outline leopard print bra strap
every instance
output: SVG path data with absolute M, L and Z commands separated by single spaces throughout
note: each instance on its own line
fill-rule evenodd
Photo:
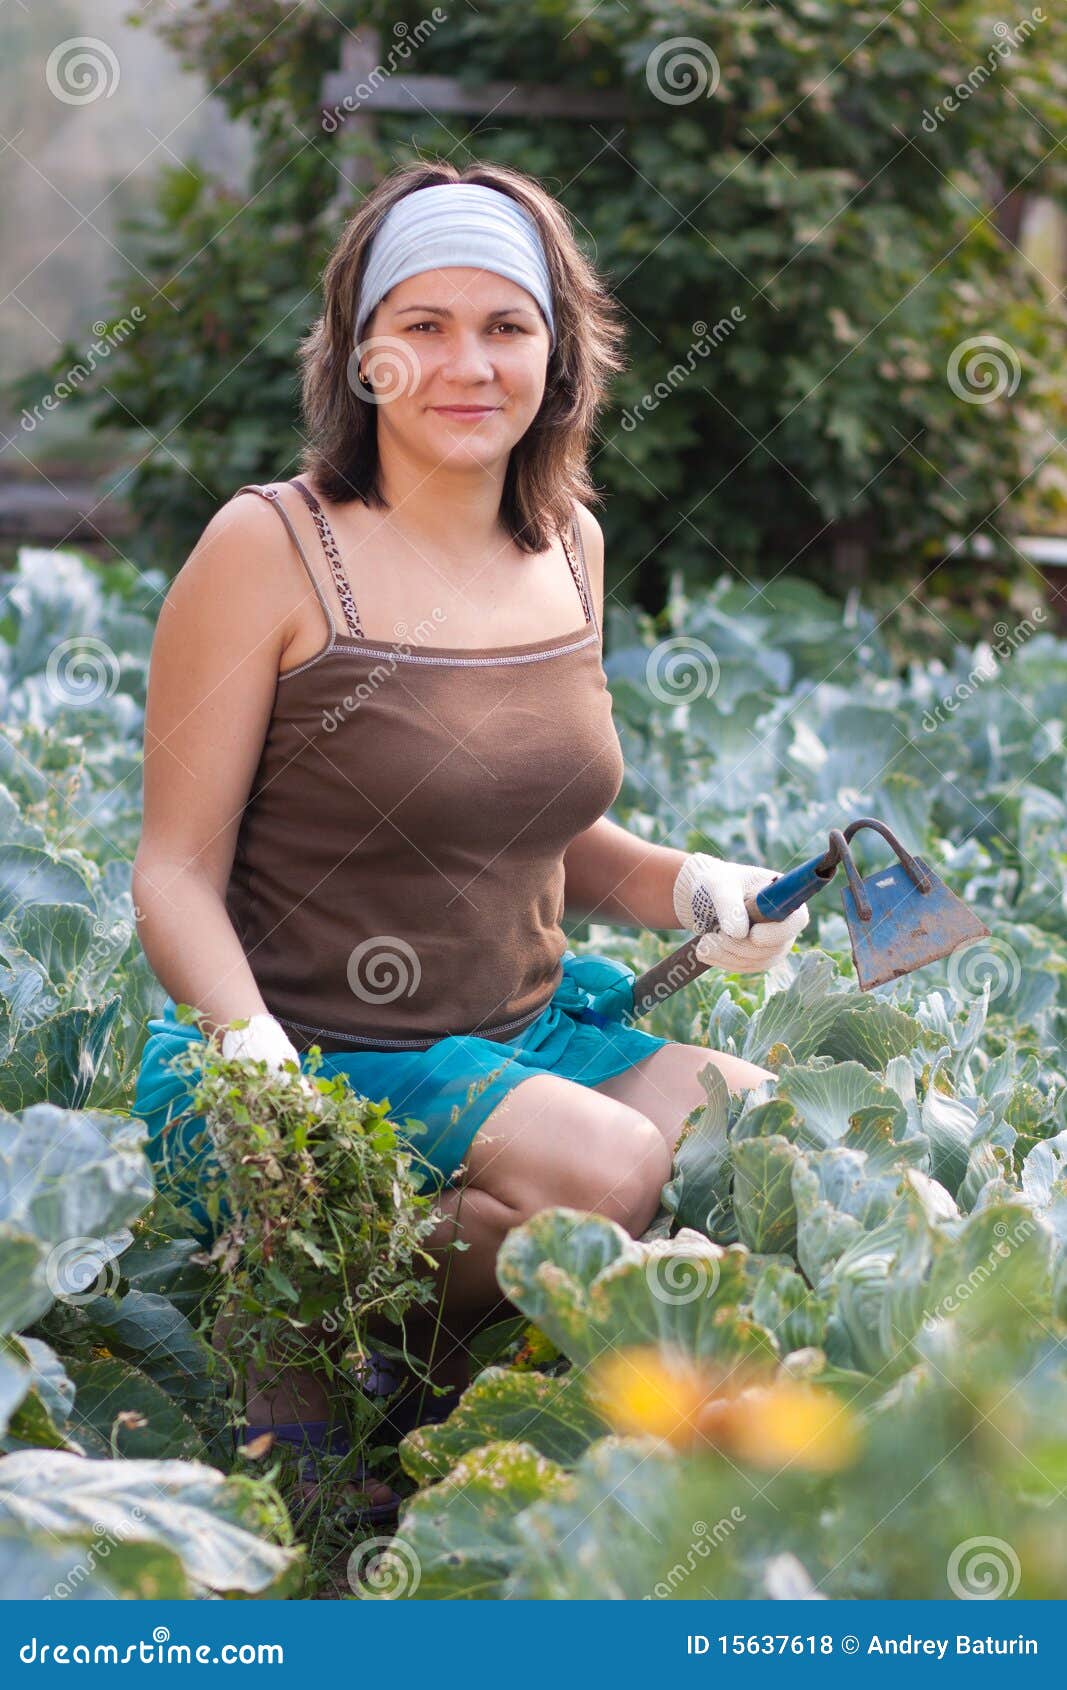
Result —
M 343 567 L 337 543 L 319 502 L 315 496 L 299 477 L 293 477 L 293 483 L 309 507 L 333 576 L 348 631 L 354 638 L 361 639 L 365 638 L 350 586 Z
M 576 513 L 572 518 L 572 531 L 569 536 L 565 530 L 560 531 L 565 553 L 575 582 L 587 621 L 596 629 L 597 623 L 592 602 L 592 596 L 579 524 Z
M 349 633 L 356 638 L 365 638 L 349 583 L 346 577 L 335 538 L 319 502 L 298 476 L 292 480 L 309 507 L 334 578 Z M 571 533 L 561 530 L 561 539 L 587 622 L 597 628 L 580 529 L 576 513 L 572 518 Z

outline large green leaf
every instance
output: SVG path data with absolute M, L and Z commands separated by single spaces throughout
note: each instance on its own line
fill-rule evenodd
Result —
M 175 1460 L 92 1460 L 54 1451 L 18 1451 L 0 1459 L 0 1526 L 18 1527 L 31 1535 L 50 1534 L 63 1538 L 81 1534 L 110 1535 L 118 1541 L 162 1545 L 178 1555 L 188 1579 L 208 1590 L 260 1595 L 285 1593 L 298 1567 L 301 1553 L 285 1545 L 289 1525 L 278 1495 L 265 1482 L 223 1476 L 212 1467 Z
M 118 1300 L 102 1297 L 84 1305 L 83 1313 L 96 1335 L 116 1354 L 132 1362 L 172 1397 L 185 1402 L 204 1402 L 216 1395 L 212 1352 L 186 1318 L 166 1297 L 132 1290 Z
M 799 1274 L 783 1263 L 770 1262 L 762 1268 L 752 1299 L 752 1312 L 755 1319 L 772 1334 L 784 1356 L 796 1351 L 821 1348 L 825 1342 L 828 1310 L 827 1304 L 811 1291 Z
M 1046 1208 L 1054 1199 L 1057 1187 L 1067 1174 L 1067 1132 L 1063 1132 L 1034 1146 L 1027 1154 L 1021 1172 L 1021 1189 L 1036 1209 Z
M 80 903 L 90 910 L 94 909 L 94 898 L 89 885 L 70 863 L 58 861 L 46 852 L 22 845 L 6 844 L 0 847 L 0 920 L 6 920 L 16 911 L 30 904 Z
M 42 963 L 51 980 L 63 984 L 78 971 L 97 936 L 95 912 L 83 903 L 49 903 L 38 901 L 23 908 L 11 921 L 11 928 L 21 948 Z
M 922 1105 L 922 1126 L 931 1146 L 932 1173 L 953 1195 L 958 1191 L 966 1173 L 971 1143 L 976 1129 L 977 1119 L 975 1111 L 961 1100 L 940 1090 L 936 1083 L 939 1070 L 935 1065 Z
M 202 1241 L 186 1237 L 157 1239 L 149 1233 L 137 1237 L 121 1259 L 123 1282 L 129 1289 L 165 1297 L 188 1318 L 194 1315 L 213 1280 L 203 1263 L 192 1259 L 203 1254 Z M 158 1200 L 152 1211 L 153 1227 L 158 1226 Z
M 782 1136 L 744 1139 L 734 1143 L 731 1150 L 734 1173 L 733 1199 L 741 1240 L 750 1250 L 771 1254 L 793 1252 L 796 1246 L 797 1218 L 792 1187 L 792 1174 L 800 1159 L 798 1148 Z
M 74 1386 L 60 1360 L 45 1342 L 24 1335 L 5 1339 L 0 1354 L 0 1370 L 14 1366 L 22 1376 L 23 1398 L 12 1407 L 3 1427 L 2 1447 L 10 1449 L 27 1445 L 60 1449 L 71 1447 L 68 1425 L 74 1398 Z
M 815 1287 L 825 1293 L 831 1269 L 838 1258 L 857 1242 L 862 1232 L 870 1232 L 888 1218 L 899 1202 L 907 1170 L 926 1160 L 926 1140 L 911 1137 L 898 1143 L 892 1135 L 897 1125 L 878 1104 L 858 1110 L 842 1139 L 823 1151 L 805 1150 L 793 1173 L 793 1191 L 797 1212 L 797 1257 L 803 1271 Z
M 739 1308 L 746 1295 L 745 1253 L 734 1247 L 724 1250 L 691 1229 L 666 1242 L 640 1243 L 609 1219 L 560 1207 L 543 1211 L 508 1234 L 497 1257 L 497 1276 L 505 1295 L 533 1320 L 576 1365 L 584 1366 L 608 1350 L 630 1345 L 661 1344 L 698 1357 L 772 1359 L 776 1351 L 770 1336 Z
M 74 1387 L 60 1359 L 47 1343 L 38 1338 L 24 1335 L 16 1340 L 18 1348 L 26 1357 L 32 1369 L 32 1386 L 56 1427 L 61 1428 L 69 1421 L 75 1394 Z
M 421 1427 L 404 1439 L 399 1448 L 402 1464 L 411 1477 L 423 1484 L 443 1478 L 468 1451 L 486 1442 L 523 1442 L 561 1466 L 573 1465 L 587 1445 L 609 1429 L 587 1400 L 579 1377 L 574 1372 L 552 1377 L 532 1372 L 492 1366 L 477 1376 L 445 1423 Z
M 177 1554 L 159 1544 L 119 1542 L 105 1535 L 74 1534 L 58 1540 L 43 1533 L 29 1534 L 9 1528 L 0 1530 L 0 1600 L 141 1600 L 186 1599 L 193 1595 Z
M 804 1166 L 796 1171 L 796 1179 L 803 1183 L 794 1186 L 797 1203 L 797 1257 L 800 1268 L 815 1290 L 823 1296 L 830 1292 L 834 1265 L 861 1237 L 864 1230 L 860 1221 L 821 1198 L 817 1176 Z
M 937 1244 L 918 1197 L 907 1195 L 881 1225 L 858 1236 L 834 1265 L 832 1280 L 837 1293 L 836 1314 L 848 1337 L 856 1366 L 873 1374 L 883 1372 L 888 1377 L 910 1365 L 910 1345 L 922 1322 L 926 1306 L 926 1282 L 932 1268 Z
M 0 1435 L 5 1434 L 12 1418 L 30 1387 L 30 1370 L 23 1359 L 9 1346 L 0 1347 Z
M 880 1082 L 868 1068 L 857 1062 L 841 1062 L 825 1067 L 794 1066 L 783 1071 L 778 1080 L 778 1095 L 791 1103 L 801 1125 L 799 1143 L 822 1149 L 844 1136 L 854 1115 L 861 1109 L 880 1108 L 903 1131 L 906 1121 L 905 1109 L 895 1091 Z
M 865 1229 L 871 1229 L 885 1219 L 897 1201 L 904 1172 L 901 1164 L 873 1165 L 870 1157 L 846 1144 L 805 1155 L 794 1178 L 794 1194 L 802 1214 L 818 1201 L 824 1201 L 840 1212 L 855 1217 Z
M 807 1045 L 812 1020 L 817 1010 L 823 1007 L 832 990 L 837 973 L 833 958 L 809 950 L 798 959 L 795 976 L 786 990 L 771 993 L 749 1023 L 742 1053 L 746 1059 L 760 1063 L 775 1045 L 784 1043 L 793 1053 Z
M 458 1459 L 447 1478 L 414 1496 L 402 1509 L 396 1533 L 380 1565 L 367 1568 L 361 1594 L 396 1599 L 496 1599 L 504 1595 L 504 1585 L 520 1554 L 515 1530 L 518 1516 L 533 1500 L 562 1491 L 570 1482 L 565 1470 L 538 1453 L 530 1444 L 521 1443 L 489 1443 Z
M 892 1057 L 906 1053 L 917 1043 L 921 1030 L 916 1020 L 887 1001 L 842 988 L 837 982 L 834 960 L 817 952 L 807 952 L 798 963 L 794 979 L 787 990 L 771 995 L 750 1022 L 742 1053 L 747 1059 L 761 1063 L 776 1044 L 785 1044 L 798 1064 L 820 1054 L 841 1063 L 855 1061 L 879 1073 Z
M 0 1114 L 0 1219 L 15 1224 L 58 1252 L 70 1249 L 78 1241 L 93 1240 L 102 1244 L 138 1217 L 151 1199 L 153 1188 L 150 1168 L 141 1150 L 143 1130 L 140 1124 L 116 1115 L 66 1112 L 46 1103 L 27 1109 L 21 1118 Z M 52 1281 L 62 1289 L 64 1285 L 64 1260 L 56 1254 L 49 1265 Z
M 737 1560 L 751 1536 L 757 1486 L 724 1462 L 676 1459 L 652 1438 L 608 1438 L 592 1446 L 581 1461 L 570 1486 L 529 1506 L 515 1524 L 520 1550 L 503 1594 L 514 1600 L 665 1599 L 709 1600 L 738 1593 Z
M 736 1237 L 730 1206 L 731 1172 L 727 1131 L 730 1099 L 729 1089 L 720 1069 L 709 1063 L 698 1076 L 707 1097 L 695 1121 L 686 1128 L 675 1149 L 671 1179 L 663 1189 L 662 1202 L 680 1225 L 694 1228 L 721 1243 L 731 1243 Z
M 892 1057 L 909 1052 L 918 1042 L 922 1031 L 915 1019 L 888 1001 L 855 992 L 843 1003 L 827 1006 L 825 1013 L 816 1016 L 806 1042 L 794 1053 L 799 1062 L 816 1053 L 829 1056 L 836 1062 L 856 1061 L 880 1073 Z
M 997 1332 L 1000 1342 L 1016 1348 L 1027 1336 L 1039 1340 L 1049 1337 L 1051 1285 L 1049 1275 L 1057 1254 L 1054 1233 L 1030 1208 L 1013 1196 L 1005 1201 L 987 1203 L 981 1210 L 941 1229 L 940 1242 L 926 1294 L 926 1308 L 956 1324 L 967 1349 L 981 1344 L 989 1331 Z
M 0 1062 L 0 1107 L 8 1110 L 21 1110 L 37 1103 L 51 1103 L 72 1110 L 81 1108 L 90 1098 L 122 1001 L 116 994 L 98 1008 L 68 1008 L 19 1030 L 17 1041 Z
M 199 1462 L 206 1459 L 206 1448 L 196 1426 L 178 1403 L 150 1378 L 122 1360 L 111 1358 L 68 1361 L 67 1370 L 77 1392 L 70 1424 L 76 1439 L 95 1432 L 104 1445 L 120 1457 L 144 1459 L 171 1457 Z
M 49 1308 L 53 1298 L 45 1277 L 46 1253 L 39 1241 L 16 1224 L 3 1219 L 0 1223 L 0 1335 L 19 1332 L 30 1325 Z

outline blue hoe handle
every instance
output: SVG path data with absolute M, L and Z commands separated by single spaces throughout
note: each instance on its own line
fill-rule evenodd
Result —
M 836 872 L 837 862 L 823 853 L 783 875 L 745 902 L 751 922 L 771 922 L 784 919 L 828 885 Z M 636 1018 L 645 1014 L 655 1004 L 703 972 L 708 967 L 697 958 L 696 951 L 701 936 L 695 933 L 677 950 L 647 971 L 634 982 L 631 1015 Z
M 756 910 L 750 914 L 752 920 L 778 921 L 793 913 L 827 885 L 828 876 L 818 873 L 819 864 L 825 864 L 826 852 L 782 875 L 755 895 Z

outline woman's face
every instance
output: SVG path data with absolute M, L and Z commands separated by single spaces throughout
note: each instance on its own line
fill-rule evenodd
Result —
M 379 446 L 390 435 L 428 465 L 485 467 L 503 462 L 530 425 L 543 400 L 550 341 L 547 325 L 532 296 L 516 283 L 490 272 L 466 266 L 424 271 L 395 285 L 373 313 L 356 352 L 378 407 Z

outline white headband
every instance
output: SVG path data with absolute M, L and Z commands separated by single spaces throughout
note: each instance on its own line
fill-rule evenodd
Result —
M 397 283 L 424 271 L 449 267 L 471 267 L 502 275 L 526 289 L 541 309 L 549 330 L 552 349 L 556 345 L 550 276 L 539 231 L 532 216 L 509 195 L 477 183 L 443 183 L 412 191 L 391 207 L 373 238 L 358 300 L 355 333 L 357 344 L 369 317 L 385 295 Z

